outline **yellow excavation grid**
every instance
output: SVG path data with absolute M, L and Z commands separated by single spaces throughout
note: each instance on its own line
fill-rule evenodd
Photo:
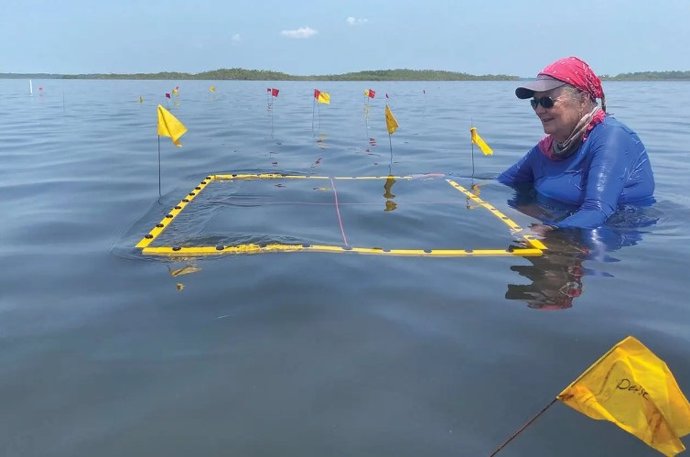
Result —
M 320 244 L 288 244 L 276 243 L 256 244 L 252 243 L 231 245 L 203 246 L 150 246 L 195 198 L 212 182 L 218 180 L 259 180 L 264 179 L 325 180 L 329 181 L 342 180 L 383 180 L 389 179 L 402 180 L 412 180 L 413 176 L 335 177 L 270 174 L 227 174 L 209 175 L 192 190 L 153 228 L 136 245 L 144 255 L 174 257 L 182 256 L 187 257 L 210 256 L 229 254 L 251 254 L 285 252 L 353 253 L 389 256 L 448 257 L 526 256 L 540 256 L 547 247 L 541 241 L 530 235 L 522 233 L 521 236 L 529 247 L 509 249 L 386 249 L 374 247 L 362 247 Z M 505 224 L 513 235 L 522 232 L 522 228 L 494 207 L 451 179 L 444 179 L 448 184 L 463 194 L 477 206 L 485 209 Z

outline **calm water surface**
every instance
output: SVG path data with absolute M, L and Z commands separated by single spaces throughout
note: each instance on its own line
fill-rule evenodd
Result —
M 264 83 L 215 81 L 216 93 L 209 92 L 210 81 L 33 81 L 33 97 L 27 80 L 4 80 L 0 82 L 0 266 L 0 455 L 7 456 L 471 456 L 486 455 L 621 338 L 633 334 L 668 362 L 685 392 L 690 393 L 690 304 L 687 298 L 690 208 L 687 190 L 690 155 L 690 83 L 605 83 L 609 110 L 639 133 L 648 148 L 657 179 L 657 203 L 651 209 L 620 214 L 604 229 L 577 234 L 555 233 L 544 241 L 552 248 L 544 257 L 414 258 L 298 253 L 169 260 L 144 257 L 132 246 L 207 174 L 225 172 L 274 172 L 328 176 L 445 175 L 467 187 L 478 183 L 482 197 L 526 228 L 547 208 L 515 207 L 513 191 L 493 180 L 539 139 L 542 131 L 528 104 L 513 97 L 513 82 Z M 420 177 L 385 188 L 383 181 L 358 185 L 338 183 L 343 221 L 354 245 L 401 247 L 507 247 L 516 242 L 500 223 L 470 205 L 441 179 Z M 222 188 L 198 206 L 196 214 L 171 235 L 229 242 L 298 240 L 343 244 L 333 207 L 322 204 L 332 185 L 328 181 L 304 184 L 265 182 Z M 558 403 L 499 455 L 512 456 L 653 456 L 655 451 L 611 424 L 596 422 Z M 162 140 L 162 197 L 158 199 L 156 104 L 165 103 L 188 127 L 181 150 Z M 495 150 L 493 157 L 476 156 L 474 180 L 468 135 L 472 123 Z M 401 128 L 392 138 L 393 158 L 383 120 L 384 93 L 388 93 Z M 312 107 L 313 87 L 332 93 L 331 106 Z M 271 112 L 267 111 L 266 86 L 281 89 Z M 363 89 L 377 90 L 365 123 Z M 179 84 L 180 96 L 168 102 L 162 95 Z

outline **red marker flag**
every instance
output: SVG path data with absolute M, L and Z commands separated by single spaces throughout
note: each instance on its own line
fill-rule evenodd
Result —
M 364 94 L 369 98 L 375 98 L 375 91 L 371 89 L 369 89 L 364 92 Z
M 317 99 L 319 98 L 320 92 L 318 89 L 314 89 L 314 98 Z
M 273 97 L 277 97 L 279 92 L 279 89 L 275 88 L 271 88 L 273 89 L 269 89 L 271 90 L 271 94 Z

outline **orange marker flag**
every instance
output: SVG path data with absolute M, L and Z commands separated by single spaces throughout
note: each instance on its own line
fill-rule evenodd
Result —
M 385 117 L 388 134 L 391 135 L 397 130 L 399 126 L 397 121 L 390 109 L 389 105 L 386 104 L 385 109 Z
M 492 155 L 493 151 L 483 139 L 478 135 L 476 127 L 471 127 L 470 130 L 471 136 L 471 140 L 473 144 L 477 145 L 484 155 Z
M 187 128 L 173 115 L 161 105 L 158 105 L 157 109 L 158 117 L 158 121 L 157 132 L 159 136 L 171 137 L 173 143 L 178 147 L 182 146 L 178 139 L 187 132 Z

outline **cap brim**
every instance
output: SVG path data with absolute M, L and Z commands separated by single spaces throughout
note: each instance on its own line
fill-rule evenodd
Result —
M 546 92 L 566 84 L 564 82 L 553 78 L 547 79 L 539 79 L 532 81 L 530 81 L 517 88 L 515 91 L 516 96 L 521 99 L 526 99 L 532 97 L 535 92 Z

